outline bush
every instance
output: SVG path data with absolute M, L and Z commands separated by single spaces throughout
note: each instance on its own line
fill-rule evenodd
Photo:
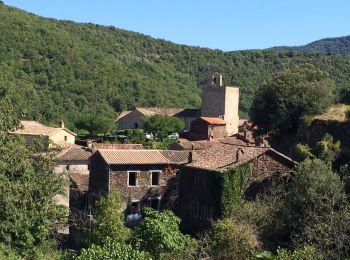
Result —
M 187 236 L 182 234 L 179 229 L 180 220 L 172 211 L 168 210 L 162 212 L 156 211 L 150 208 L 144 208 L 144 214 L 145 216 L 143 220 L 135 229 L 133 239 L 135 245 L 139 245 L 141 249 L 148 252 L 157 259 L 161 257 L 167 258 L 177 256 L 179 259 L 181 255 L 188 259 L 191 249 L 197 248 L 196 241 Z
M 249 259 L 254 256 L 256 251 L 259 247 L 260 243 L 256 233 L 256 230 L 250 225 L 248 223 L 235 221 L 231 219 L 223 219 L 215 223 L 213 231 L 209 235 L 208 247 L 212 258 L 217 259 Z
M 115 242 L 110 239 L 107 239 L 104 244 L 100 246 L 93 244 L 87 249 L 82 249 L 81 254 L 77 257 L 73 258 L 79 260 L 99 260 L 112 259 L 135 260 L 143 260 L 150 259 L 146 254 L 135 249 L 130 245 L 123 244 Z
M 304 246 L 304 247 L 297 249 L 292 252 L 285 249 L 278 248 L 277 252 L 277 256 L 274 258 L 277 260 L 319 260 L 323 259 L 322 255 L 321 254 L 317 252 L 316 248 L 312 246 Z
M 296 247 L 311 243 L 327 258 L 338 257 L 343 258 L 349 255 L 349 249 L 350 239 L 349 235 L 350 227 L 350 213 L 343 185 L 338 175 L 335 174 L 326 163 L 318 159 L 311 160 L 307 159 L 297 167 L 297 172 L 292 182 L 290 190 L 286 198 L 286 211 L 285 209 L 286 222 L 289 226 L 292 240 Z

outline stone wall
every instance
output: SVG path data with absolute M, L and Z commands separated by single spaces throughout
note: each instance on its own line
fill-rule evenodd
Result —
M 194 234 L 199 231 L 205 230 L 209 228 L 212 220 L 218 219 L 221 215 L 221 208 L 220 210 L 222 188 L 220 175 L 226 173 L 217 173 L 213 171 L 188 167 L 185 166 L 180 172 L 179 177 L 179 208 L 178 213 L 182 221 L 182 229 L 186 232 Z M 275 153 L 269 151 L 251 161 L 253 165 L 252 175 L 245 193 L 245 198 L 249 200 L 255 198 L 257 194 L 268 191 L 275 192 L 283 192 L 288 184 L 293 173 L 294 163 Z
M 238 132 L 239 116 L 238 117 L 239 107 L 239 88 L 227 86 L 210 85 L 203 87 L 202 91 L 202 95 L 201 116 L 212 117 L 221 117 L 225 120 L 226 124 L 226 131 L 228 135 L 232 135 Z
M 54 135 L 50 136 L 50 140 L 54 142 L 54 143 L 58 143 L 64 141 L 73 144 L 75 143 L 75 136 L 72 134 L 62 129 L 62 130 L 57 133 Z
M 143 165 L 137 166 L 112 166 L 110 176 L 110 188 L 114 187 L 118 190 L 121 196 L 124 210 L 127 206 L 128 200 L 134 202 L 138 201 L 141 203 L 141 207 L 150 205 L 150 198 L 160 198 L 160 209 L 172 207 L 174 206 L 169 205 L 169 200 L 175 198 L 169 195 L 176 193 L 177 182 L 176 177 L 176 172 L 175 167 L 163 165 Z M 137 186 L 128 186 L 128 171 L 137 172 Z M 159 185 L 155 186 L 151 185 L 151 171 L 159 172 L 160 176 Z
M 300 142 L 303 142 L 308 144 L 312 147 L 318 142 L 322 139 L 325 134 L 328 133 L 332 135 L 335 141 L 340 141 L 342 148 L 350 150 L 350 121 L 342 121 L 320 120 L 313 120 L 310 127 L 304 125 L 302 121 L 300 121 L 298 131 L 298 138 Z
M 117 129 L 119 130 L 130 129 L 143 128 L 144 120 L 144 115 L 139 112 L 136 110 L 134 110 L 118 120 L 117 125 Z

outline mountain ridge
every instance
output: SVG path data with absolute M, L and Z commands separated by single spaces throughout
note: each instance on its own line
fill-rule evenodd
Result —
M 207 82 L 209 74 L 216 71 L 223 73 L 225 82 L 230 83 L 229 79 L 234 76 L 235 84 L 241 88 L 240 103 L 241 116 L 248 117 L 251 103 L 257 88 L 274 74 L 284 69 L 308 63 L 328 73 L 336 83 L 336 99 L 341 99 L 343 90 L 350 89 L 350 59 L 347 55 L 314 53 L 305 53 L 293 51 L 256 50 L 227 52 L 192 46 L 181 45 L 160 39 L 155 39 L 149 36 L 112 27 L 45 18 L 4 5 L 0 5 L 0 83 L 13 85 L 16 101 L 23 109 L 23 113 L 27 119 L 34 119 L 47 123 L 58 122 L 62 119 L 74 128 L 74 123 L 77 118 L 87 113 L 109 117 L 115 117 L 115 111 L 120 111 L 139 106 L 178 107 L 199 107 L 201 87 Z

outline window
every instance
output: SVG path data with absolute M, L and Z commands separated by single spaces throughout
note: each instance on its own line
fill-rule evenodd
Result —
M 137 186 L 137 172 L 128 172 L 128 186 Z
M 152 171 L 151 174 L 151 185 L 154 186 L 158 186 L 160 183 L 160 172 L 156 171 Z
M 67 141 L 68 140 L 67 136 L 64 136 L 64 141 Z

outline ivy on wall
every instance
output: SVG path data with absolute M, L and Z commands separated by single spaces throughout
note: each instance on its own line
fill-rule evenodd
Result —
M 252 174 L 252 164 L 248 163 L 237 168 L 231 169 L 225 173 L 221 173 L 222 178 L 221 179 L 221 190 L 222 188 L 221 197 L 221 217 L 228 217 L 231 213 L 234 208 L 239 204 L 247 186 L 249 180 Z

